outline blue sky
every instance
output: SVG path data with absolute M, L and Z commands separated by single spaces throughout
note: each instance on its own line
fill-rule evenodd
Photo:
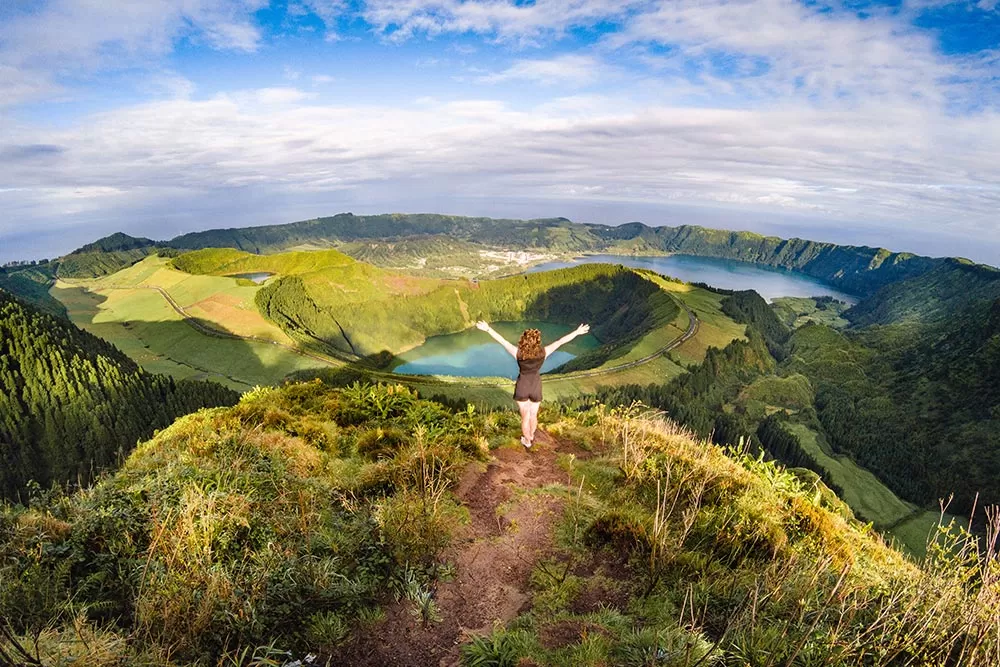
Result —
M 996 0 L 888 2 L 795 2 L 787 0 L 463 0 L 116 0 L 0 0 L 0 252 L 0 260 L 60 254 L 112 230 L 163 238 L 194 229 L 282 222 L 338 212 L 430 211 L 495 216 L 564 215 L 582 221 L 705 224 L 970 257 L 1000 264 L 1000 9 Z

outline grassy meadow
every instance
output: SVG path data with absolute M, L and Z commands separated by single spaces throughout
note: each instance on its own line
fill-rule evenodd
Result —
M 830 299 L 806 297 L 782 297 L 773 300 L 771 306 L 782 322 L 792 329 L 796 329 L 809 322 L 816 324 L 824 325 L 837 329 L 845 328 L 851 323 L 841 315 L 851 306 L 842 302 Z
M 69 316 L 76 325 L 114 344 L 150 372 L 167 374 L 179 379 L 191 378 L 213 380 L 240 391 L 259 384 L 275 384 L 292 372 L 323 367 L 322 363 L 273 344 L 213 337 L 194 329 L 174 310 L 156 290 L 144 288 L 99 288 L 92 291 L 81 286 L 60 281 L 51 290 L 52 295 L 67 307 Z
M 744 339 L 745 325 L 736 322 L 721 311 L 721 303 L 726 296 L 693 285 L 659 279 L 658 284 L 685 305 L 700 321 L 697 335 L 682 344 L 672 352 L 672 356 L 681 364 L 685 366 L 702 363 L 709 347 L 724 348 L 733 340 Z

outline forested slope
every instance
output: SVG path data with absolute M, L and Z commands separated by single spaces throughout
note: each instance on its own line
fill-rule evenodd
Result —
M 43 262 L 29 266 L 0 267 L 0 289 L 16 295 L 23 300 L 48 313 L 59 316 L 64 318 L 66 311 L 65 306 L 49 294 L 49 289 L 55 279 L 54 266 L 51 262 Z
M 922 279 L 909 280 L 909 290 L 886 289 L 862 304 L 870 304 L 873 312 L 923 313 L 930 321 L 906 319 L 890 324 L 858 326 L 841 331 L 809 322 L 791 333 L 755 292 L 736 292 L 722 303 L 726 313 L 751 327 L 749 342 L 737 341 L 722 350 L 710 350 L 704 364 L 662 385 L 606 387 L 590 399 L 611 405 L 627 405 L 636 399 L 659 408 L 700 434 L 730 442 L 742 436 L 789 464 L 810 467 L 834 486 L 819 463 L 780 425 L 787 422 L 803 425 L 824 436 L 837 454 L 845 454 L 873 473 L 899 497 L 923 507 L 936 507 L 938 500 L 955 496 L 950 510 L 968 514 L 978 498 L 979 505 L 1000 503 L 1000 300 L 971 302 L 942 319 L 933 317 L 940 305 L 931 295 L 940 278 L 937 271 Z
M 87 481 L 97 472 L 114 464 L 119 453 L 128 453 L 138 441 L 171 423 L 176 417 L 206 406 L 233 404 L 237 394 L 215 383 L 183 381 L 179 383 L 168 377 L 148 374 L 113 346 L 60 318 L 50 316 L 0 289 L 0 477 L 0 495 L 8 497 L 24 496 L 25 484 L 30 479 L 45 485 L 52 481 Z

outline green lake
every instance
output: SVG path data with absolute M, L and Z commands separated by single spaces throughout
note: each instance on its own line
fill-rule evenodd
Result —
M 391 369 L 396 373 L 416 375 L 450 375 L 468 377 L 499 377 L 516 378 L 518 371 L 516 360 L 486 333 L 473 328 L 458 333 L 431 337 L 421 346 L 397 356 L 398 365 Z M 543 344 L 550 343 L 574 329 L 576 326 L 534 321 L 491 322 L 494 329 L 515 345 L 524 329 L 537 327 L 542 333 Z M 601 345 L 594 336 L 589 334 L 579 337 L 568 343 L 547 358 L 541 372 L 550 371 L 567 362 L 584 352 Z

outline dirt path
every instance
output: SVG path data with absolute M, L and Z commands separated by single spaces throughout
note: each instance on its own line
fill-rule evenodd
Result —
M 562 512 L 562 501 L 550 497 L 521 493 L 553 483 L 567 483 L 567 474 L 557 464 L 557 452 L 586 454 L 570 443 L 559 442 L 541 430 L 532 450 L 502 448 L 494 452 L 495 458 L 484 470 L 481 463 L 466 467 L 454 494 L 469 510 L 471 522 L 463 527 L 443 556 L 444 560 L 455 565 L 455 578 L 439 584 L 435 595 L 442 620 L 425 628 L 410 612 L 411 603 L 405 602 L 390 606 L 385 620 L 364 636 L 357 636 L 330 664 L 372 667 L 452 667 L 459 664 L 459 646 L 471 635 L 488 633 L 496 623 L 505 624 L 517 616 L 530 602 L 528 580 L 535 563 L 551 548 L 553 527 Z

